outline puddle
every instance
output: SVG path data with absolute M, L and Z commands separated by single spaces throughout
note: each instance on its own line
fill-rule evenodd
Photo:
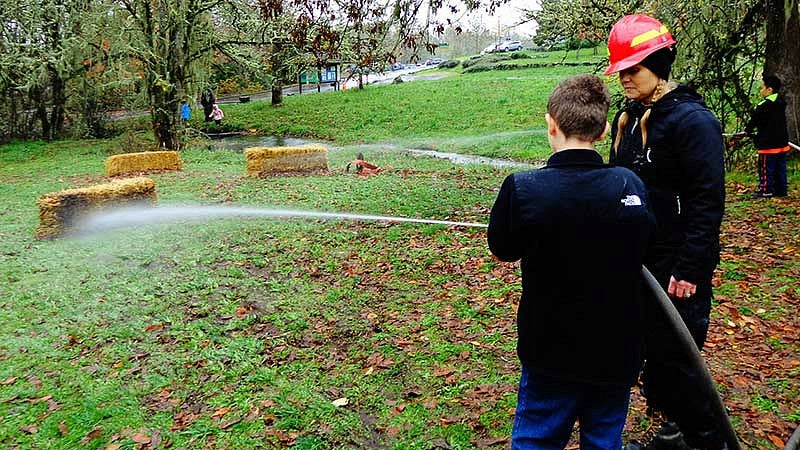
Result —
M 236 152 L 242 152 L 246 147 L 262 146 L 269 147 L 292 146 L 298 146 L 321 143 L 331 151 L 344 149 L 355 154 L 360 151 L 366 152 L 373 151 L 391 151 L 406 152 L 411 155 L 416 155 L 450 160 L 453 164 L 482 164 L 500 168 L 534 169 L 542 166 L 542 164 L 536 164 L 455 153 L 441 152 L 433 150 L 410 148 L 388 143 L 349 145 L 340 147 L 317 140 L 310 140 L 290 137 L 260 136 L 245 135 L 247 136 L 232 136 L 211 140 L 210 147 L 217 150 L 230 150 Z
M 419 149 L 407 149 L 406 151 L 413 154 L 443 159 L 446 159 L 456 164 L 479 164 L 490 165 L 499 168 L 510 168 L 533 169 L 541 166 L 541 164 L 535 164 L 476 156 Z
M 209 145 L 212 149 L 219 150 L 231 150 L 235 152 L 243 152 L 245 148 L 259 146 L 268 147 L 299 146 L 320 143 L 320 140 L 309 140 L 291 137 L 271 136 L 239 135 L 237 136 L 224 137 L 216 139 L 212 139 Z
M 369 84 L 378 85 L 384 85 L 393 83 L 396 78 L 400 78 L 402 82 L 410 82 L 419 80 L 432 81 L 439 80 L 447 77 L 452 74 L 446 73 L 438 73 L 417 75 L 416 73 L 399 74 L 398 76 L 391 78 L 386 78 L 375 81 Z

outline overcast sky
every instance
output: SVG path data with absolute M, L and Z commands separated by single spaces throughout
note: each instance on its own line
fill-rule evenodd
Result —
M 479 11 L 468 16 L 461 24 L 465 24 L 472 20 L 480 20 L 485 28 L 497 32 L 498 27 L 504 31 L 513 25 L 513 31 L 517 33 L 529 37 L 535 33 L 536 25 L 532 22 L 516 26 L 523 18 L 520 8 L 535 9 L 538 5 L 538 1 L 534 0 L 512 0 L 498 8 L 493 16 L 489 16 L 485 11 Z

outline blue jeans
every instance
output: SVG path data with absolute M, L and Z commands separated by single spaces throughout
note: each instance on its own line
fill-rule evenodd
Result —
M 563 450 L 568 443 L 575 421 L 580 423 L 580 446 L 582 450 L 620 450 L 622 446 L 622 432 L 625 423 L 630 397 L 630 388 L 619 386 L 601 386 L 584 383 L 565 381 L 532 373 L 523 366 L 512 433 L 512 450 L 544 449 L 549 450 Z
M 779 153 L 775 154 L 758 154 L 759 180 L 758 192 L 773 194 L 780 196 L 786 196 L 788 188 L 786 166 L 787 165 L 786 158 L 787 153 Z

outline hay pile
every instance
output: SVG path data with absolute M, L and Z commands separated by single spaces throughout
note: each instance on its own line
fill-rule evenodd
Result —
M 47 239 L 54 238 L 67 233 L 87 214 L 109 206 L 117 206 L 143 203 L 153 205 L 157 202 L 157 196 L 153 180 L 142 177 L 117 180 L 107 183 L 76 189 L 72 189 L 46 194 L 37 199 L 40 223 L 35 235 L 37 239 Z
M 306 173 L 328 170 L 327 150 L 319 144 L 299 147 L 252 147 L 245 149 L 246 167 L 246 176 L 251 177 L 267 176 L 277 173 Z
M 105 162 L 107 176 L 114 176 L 123 174 L 159 170 L 180 170 L 182 163 L 181 159 L 177 151 L 156 151 L 152 152 L 147 152 L 129 153 L 111 156 Z

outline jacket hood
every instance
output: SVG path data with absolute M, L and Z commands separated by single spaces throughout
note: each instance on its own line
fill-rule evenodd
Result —
M 680 104 L 687 103 L 695 103 L 704 108 L 707 108 L 703 97 L 693 89 L 688 86 L 680 83 L 677 87 L 666 94 L 653 105 L 658 109 L 670 110 Z

